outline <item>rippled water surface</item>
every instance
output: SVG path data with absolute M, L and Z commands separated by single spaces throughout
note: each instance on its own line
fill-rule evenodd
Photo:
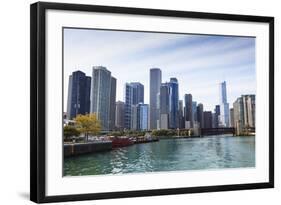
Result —
M 161 171 L 197 170 L 204 169 L 232 168 L 253 167 L 255 166 L 255 137 L 251 136 L 252 137 L 213 136 L 208 137 L 185 139 L 164 139 L 157 142 L 142 144 L 137 144 L 127 147 L 115 149 L 111 151 L 79 156 L 65 159 L 64 164 L 64 174 L 69 176 L 84 175 L 116 174 L 125 173 L 133 173 Z

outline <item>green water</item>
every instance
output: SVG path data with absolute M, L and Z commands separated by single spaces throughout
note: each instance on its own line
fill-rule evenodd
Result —
M 245 137 L 222 136 L 212 136 L 200 138 L 182 139 L 164 139 L 157 142 L 142 144 L 137 144 L 127 147 L 115 149 L 111 151 L 84 155 L 65 159 L 64 164 L 64 174 L 68 176 L 87 175 L 113 174 L 132 173 L 168 171 L 193 170 L 215 169 L 226 168 L 230 168 L 255 167 L 255 136 Z

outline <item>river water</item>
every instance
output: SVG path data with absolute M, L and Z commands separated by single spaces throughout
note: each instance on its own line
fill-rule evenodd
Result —
M 170 139 L 164 139 L 156 142 L 141 144 L 137 144 L 127 147 L 115 149 L 111 151 L 66 158 L 64 162 L 64 175 L 68 176 L 87 175 L 114 174 L 131 173 L 169 171 L 192 170 L 219 169 L 222 168 L 232 168 L 255 167 L 255 136 L 245 137 L 247 136 L 236 137 L 224 135 L 220 135 L 218 136 L 211 136 L 200 138 Z

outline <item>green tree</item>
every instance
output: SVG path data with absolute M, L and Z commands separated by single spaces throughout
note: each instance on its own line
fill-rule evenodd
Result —
M 65 125 L 67 126 L 64 126 L 64 133 L 63 131 L 64 135 L 64 139 L 65 141 L 69 141 L 71 137 L 76 137 L 80 135 L 80 131 L 73 126 L 69 125 Z
M 85 134 L 85 140 L 88 141 L 88 138 L 89 134 L 97 134 L 99 133 L 101 129 L 101 125 L 99 120 L 97 118 L 96 114 L 88 114 L 84 115 L 79 115 L 74 119 L 76 123 L 77 128 L 80 132 Z

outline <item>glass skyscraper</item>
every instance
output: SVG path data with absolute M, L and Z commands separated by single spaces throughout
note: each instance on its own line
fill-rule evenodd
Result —
M 146 104 L 139 104 L 139 129 L 143 131 L 148 130 L 148 105 Z
M 197 106 L 197 119 L 199 123 L 200 128 L 204 128 L 204 110 L 202 102 L 201 104 L 200 102 Z
M 193 126 L 193 120 L 194 116 L 193 107 L 192 95 L 190 94 L 185 94 L 184 98 L 185 100 L 185 124 L 188 125 L 184 127 L 187 128 L 192 128 Z
M 132 112 L 133 106 L 144 102 L 144 85 L 138 82 L 133 82 L 131 83 L 126 83 L 125 86 L 125 112 L 124 121 L 124 125 L 126 129 L 131 129 L 132 121 L 131 123 L 132 117 Z
M 169 128 L 174 129 L 178 128 L 178 120 L 179 102 L 179 93 L 178 80 L 175 78 L 170 78 L 169 86 L 170 88 L 170 105 L 169 103 L 170 108 L 169 117 Z
M 110 109 L 109 114 L 110 112 L 109 116 L 110 114 L 109 123 L 109 130 L 114 130 L 115 128 L 116 106 L 116 80 L 117 82 L 116 78 L 112 77 L 111 78 L 111 82 L 110 99 Z
M 159 129 L 168 129 L 169 127 L 169 123 L 170 105 L 170 88 L 169 83 L 162 83 L 160 87 L 159 100 L 159 110 L 160 114 L 159 119 Z
M 139 130 L 143 131 L 148 130 L 148 105 L 146 104 L 140 103 L 136 105 L 132 105 L 131 118 L 131 130 Z
M 90 95 L 91 77 L 87 76 L 81 71 L 75 71 L 69 77 L 68 95 L 67 106 L 67 119 L 71 119 L 75 118 L 78 114 L 86 114 L 90 112 Z
M 159 121 L 159 109 L 157 109 L 157 99 L 159 95 L 161 83 L 162 81 L 162 73 L 160 69 L 158 68 L 151 68 L 150 71 L 150 90 L 149 115 L 149 129 L 157 129 L 157 121 Z
M 92 73 L 91 94 L 91 101 L 90 112 L 92 113 L 96 113 L 98 119 L 100 120 L 102 128 L 103 131 L 107 131 L 110 130 L 110 118 L 114 116 L 109 115 L 111 112 L 115 112 L 116 84 L 116 79 L 111 77 L 111 72 L 104 67 L 102 66 L 94 66 L 93 69 Z M 110 101 L 114 101 L 114 110 L 112 106 L 113 102 Z M 113 86 L 110 84 L 113 83 Z
M 229 104 L 227 102 L 227 97 L 226 82 L 224 81 L 219 85 L 220 103 L 220 119 L 219 126 L 222 127 L 229 127 Z

